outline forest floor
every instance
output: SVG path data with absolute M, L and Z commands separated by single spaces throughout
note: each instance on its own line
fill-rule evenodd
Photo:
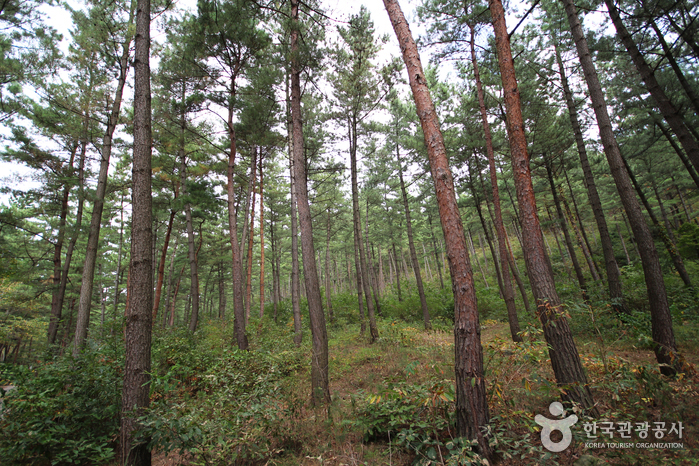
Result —
M 241 435 L 265 435 L 264 443 L 251 437 L 248 442 L 237 442 L 235 448 L 241 455 L 235 464 L 298 465 L 364 465 L 459 464 L 453 429 L 449 422 L 453 407 L 453 334 L 448 331 L 426 331 L 404 323 L 382 321 L 379 328 L 381 339 L 371 346 L 364 338 L 346 331 L 331 332 L 330 347 L 331 404 L 322 410 L 309 407 L 310 375 L 306 365 L 293 363 L 294 370 L 288 375 L 274 404 L 277 414 L 261 412 L 273 421 Z M 549 453 L 541 447 L 540 428 L 533 419 L 537 413 L 549 417 L 548 406 L 559 397 L 545 346 L 537 329 L 525 329 L 525 342 L 516 346 L 510 341 L 508 324 L 486 319 L 482 324 L 482 337 L 493 435 L 502 465 L 543 464 L 581 465 L 604 464 L 699 464 L 699 410 L 698 375 L 694 373 L 671 380 L 659 375 L 652 351 L 641 349 L 627 337 L 602 345 L 603 340 L 578 338 L 577 343 L 601 416 L 595 420 L 583 418 L 573 429 L 573 443 L 561 453 Z M 180 464 L 224 464 L 214 459 L 202 460 L 202 455 L 155 454 L 154 466 L 169 466 Z M 594 423 L 600 429 L 612 422 L 615 431 L 612 438 L 597 431 L 597 439 L 588 439 L 582 425 Z M 679 347 L 689 363 L 699 366 L 699 353 L 694 340 Z M 649 442 L 682 443 L 682 448 L 638 448 L 638 444 Z M 651 426 L 644 440 L 632 427 L 647 421 Z M 622 439 L 616 428 L 631 421 L 630 439 Z M 654 422 L 666 422 L 662 439 L 654 439 Z M 263 349 L 265 337 L 251 335 L 252 348 Z M 681 421 L 684 429 L 681 437 L 668 429 Z M 604 443 L 604 448 L 589 443 Z

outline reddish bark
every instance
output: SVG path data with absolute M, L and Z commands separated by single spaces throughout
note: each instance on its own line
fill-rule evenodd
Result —
M 585 408 L 593 409 L 594 403 L 573 337 L 556 291 L 552 272 L 545 252 L 543 236 L 539 221 L 529 165 L 520 99 L 505 19 L 505 13 L 500 0 L 489 0 L 495 34 L 498 59 L 504 91 L 504 98 L 507 115 L 507 130 L 511 151 L 511 157 L 521 221 L 523 249 L 529 277 L 537 308 L 537 312 L 543 326 L 545 338 L 550 348 L 549 353 L 557 382 L 563 391 L 564 400 L 578 403 Z
M 470 46 L 478 99 L 484 133 L 488 159 L 494 210 L 493 220 L 497 236 L 500 259 L 501 280 L 503 297 L 505 301 L 508 314 L 508 320 L 513 341 L 518 342 L 522 341 L 514 296 L 514 292 L 509 271 L 508 259 L 509 255 L 505 238 L 506 236 L 502 215 L 496 167 L 490 127 L 487 117 L 484 95 L 475 49 L 475 32 L 474 27 L 470 25 L 471 37 Z
M 402 11 L 396 0 L 384 0 L 384 5 L 390 18 L 400 46 L 408 74 L 427 149 L 446 246 L 451 276 L 455 307 L 455 323 L 454 327 L 455 345 L 456 407 L 457 429 L 459 434 L 478 441 L 480 452 L 487 460 L 492 461 L 492 452 L 484 431 L 490 422 L 483 371 L 483 356 L 480 338 L 480 328 L 474 284 L 460 213 L 456 202 L 453 179 L 447 160 L 443 137 L 421 64 L 418 50 Z

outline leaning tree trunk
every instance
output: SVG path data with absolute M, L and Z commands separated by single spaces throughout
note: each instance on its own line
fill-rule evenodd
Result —
M 512 166 L 520 211 L 525 262 L 537 307 L 537 311 L 543 327 L 545 338 L 550 348 L 549 352 L 553 370 L 564 400 L 578 403 L 584 408 L 594 409 L 594 403 L 584 370 L 566 317 L 556 290 L 553 275 L 545 251 L 542 231 L 539 222 L 526 145 L 519 93 L 505 20 L 505 13 L 500 0 L 489 0 L 495 34 L 498 59 L 504 91 L 504 97 L 507 116 L 507 130 L 511 151 Z
M 613 131 L 602 89 L 573 0 L 562 0 L 565 9 L 581 63 L 595 113 L 602 143 L 621 201 L 628 216 L 642 262 L 650 307 L 653 340 L 656 344 L 654 351 L 663 373 L 670 374 L 682 369 L 683 365 L 682 359 L 677 352 L 668 301 L 657 251 L 649 228 L 645 220 L 627 173 Z
M 77 358 L 87 337 L 94 280 L 95 267 L 99 243 L 100 230 L 105 197 L 107 188 L 109 165 L 113 143 L 112 138 L 119 120 L 121 105 L 129 64 L 129 55 L 132 36 L 128 35 L 123 45 L 119 65 L 119 75 L 115 94 L 102 143 L 102 149 L 98 181 L 92 213 L 84 266 L 82 276 L 78 312 L 74 339 L 73 356 Z M 127 24 L 131 25 L 133 20 L 135 3 L 132 2 L 129 17 Z
M 586 281 L 576 254 L 574 246 L 567 227 L 567 223 L 563 212 L 554 179 L 550 160 L 546 158 L 545 163 L 549 184 L 552 194 L 557 216 L 557 221 L 563 233 L 566 246 L 570 256 L 583 299 L 586 303 L 589 302 L 587 295 L 587 288 Z
M 604 0 L 610 16 L 617 31 L 617 35 L 627 50 L 636 68 L 660 111 L 670 127 L 677 137 L 694 167 L 699 171 L 699 145 L 690 132 L 683 118 L 657 81 L 653 71 L 639 50 L 631 35 L 626 28 L 617 9 L 612 0 Z
M 454 297 L 455 313 L 454 335 L 455 342 L 456 412 L 457 433 L 470 439 L 476 439 L 482 456 L 492 463 L 493 455 L 485 430 L 490 422 L 483 368 L 483 356 L 480 338 L 480 327 L 472 272 L 460 214 L 456 200 L 453 179 L 447 160 L 445 144 L 420 60 L 418 50 L 402 11 L 396 0 L 384 0 L 384 4 L 399 42 L 424 135 L 446 245 Z
M 150 71 L 149 59 L 150 37 L 150 0 L 138 0 L 136 26 L 134 68 L 135 72 L 134 99 L 134 129 L 132 217 L 131 261 L 128 300 L 124 323 L 125 356 L 120 439 L 122 464 L 129 466 L 151 466 L 151 455 L 148 440 L 135 443 L 133 436 L 139 429 L 138 417 L 144 415 L 149 403 L 150 385 L 153 288 L 151 158 L 152 149 Z
M 313 239 L 312 220 L 308 196 L 308 191 L 306 175 L 306 165 L 302 127 L 300 75 L 302 70 L 299 61 L 299 28 L 298 24 L 299 10 L 299 0 L 291 0 L 291 15 L 293 24 L 290 36 L 291 62 L 291 109 L 294 155 L 294 173 L 297 191 L 297 206 L 301 233 L 302 253 L 304 269 L 304 277 L 309 310 L 309 317 L 312 336 L 312 352 L 311 381 L 312 401 L 313 405 L 327 404 L 330 400 L 328 366 L 328 339 L 315 259 L 315 251 Z
M 502 218 L 501 206 L 493 146 L 489 122 L 488 122 L 483 89 L 475 50 L 475 31 L 473 26 L 469 26 L 471 35 L 470 48 L 478 99 L 482 122 L 488 159 L 494 209 L 493 221 L 495 225 L 499 248 L 502 291 L 508 314 L 508 320 L 511 333 L 511 337 L 514 342 L 522 342 L 523 338 L 519 334 L 520 330 L 511 278 L 509 271 L 508 259 L 509 255 L 505 239 L 506 235 Z M 498 260 L 494 256 L 494 261 Z

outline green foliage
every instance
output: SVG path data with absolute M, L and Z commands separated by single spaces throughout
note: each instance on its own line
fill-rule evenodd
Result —
M 194 339 L 183 333 L 163 337 L 156 345 L 157 365 L 152 384 L 152 403 L 148 413 L 142 420 L 144 426 L 143 435 L 151 440 L 151 447 L 167 453 L 176 450 L 188 453 L 192 458 L 192 464 L 218 464 L 222 465 L 243 464 L 264 459 L 278 452 L 280 438 L 282 443 L 292 428 L 288 421 L 292 413 L 300 409 L 301 402 L 289 396 L 289 376 L 301 368 L 300 351 L 289 349 L 267 348 L 257 351 L 241 351 L 220 344 L 224 335 L 211 327 L 204 327 Z M 266 320 L 265 327 L 275 327 Z M 251 321 L 249 329 L 256 325 Z
M 477 442 L 454 436 L 454 403 L 455 397 L 453 381 L 439 377 L 442 371 L 435 371 L 435 375 L 424 383 L 414 383 L 405 381 L 390 383 L 379 389 L 378 394 L 371 394 L 361 391 L 352 400 L 355 410 L 355 417 L 344 422 L 361 430 L 365 442 L 384 441 L 415 454 L 413 465 L 426 466 L 440 464 L 454 465 L 465 464 L 484 464 L 472 448 Z M 405 369 L 406 378 L 413 377 L 419 368 L 417 363 L 411 363 Z
M 3 414 L 0 418 L 0 454 L 3 464 L 46 464 L 61 465 L 104 464 L 113 459 L 118 435 L 121 394 L 121 360 L 112 354 L 87 350 L 79 359 L 59 358 L 34 369 L 24 366 L 0 365 L 0 379 L 17 386 L 3 395 Z
M 687 222 L 682 225 L 677 232 L 678 236 L 678 249 L 683 258 L 696 260 L 699 259 L 699 226 L 693 223 Z

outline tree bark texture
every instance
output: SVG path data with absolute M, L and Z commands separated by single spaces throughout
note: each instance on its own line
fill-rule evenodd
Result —
M 312 340 L 311 388 L 312 394 L 312 401 L 314 405 L 325 404 L 330 401 L 328 365 L 328 339 L 315 259 L 315 250 L 313 240 L 312 220 L 308 196 L 305 153 L 303 149 L 304 142 L 302 125 L 300 80 L 301 68 L 299 61 L 299 0 L 291 0 L 291 15 L 293 23 L 290 40 L 291 46 L 291 109 L 294 153 L 294 167 L 297 192 L 297 207 L 299 215 L 299 224 L 301 232 L 302 254 Z
M 507 114 L 507 130 L 511 151 L 512 166 L 514 175 L 522 228 L 523 249 L 530 282 L 537 306 L 537 313 L 542 324 L 545 338 L 550 347 L 549 353 L 558 385 L 563 391 L 562 398 L 566 401 L 579 403 L 582 407 L 593 409 L 594 403 L 583 367 L 566 317 L 556 290 L 552 272 L 544 247 L 543 234 L 540 226 L 532 182 L 519 94 L 506 24 L 504 10 L 500 0 L 489 0 L 495 37 L 498 59 L 504 91 L 504 97 Z
M 488 160 L 494 210 L 493 220 L 497 236 L 500 259 L 500 265 L 503 296 L 506 306 L 511 335 L 514 342 L 521 342 L 523 338 L 519 334 L 520 330 L 508 262 L 509 255 L 506 242 L 506 235 L 502 218 L 502 214 L 494 152 L 490 127 L 487 117 L 484 94 L 475 49 L 475 30 L 471 25 L 470 30 L 471 34 L 470 49 L 476 84 L 478 100 L 482 123 Z M 498 260 L 494 256 L 494 261 Z
M 128 466 L 151 466 L 151 453 L 146 442 L 134 444 L 132 435 L 139 427 L 137 419 L 149 405 L 151 358 L 151 343 L 153 295 L 151 159 L 152 148 L 150 70 L 149 58 L 150 42 L 150 0 L 137 0 L 134 68 L 135 72 L 134 101 L 134 146 L 132 176 L 133 184 L 132 204 L 133 208 L 132 221 L 131 260 L 129 288 L 129 302 L 126 309 L 124 335 L 126 348 L 122 397 L 121 436 L 121 453 L 122 463 Z
M 426 144 L 447 251 L 455 306 L 455 360 L 457 433 L 471 439 L 477 439 L 480 452 L 484 458 L 492 462 L 492 452 L 484 431 L 490 420 L 483 371 L 483 356 L 480 338 L 480 328 L 472 270 L 469 261 L 463 226 L 455 196 L 453 177 L 448 165 L 443 137 L 421 64 L 418 50 L 402 11 L 396 0 L 384 0 L 384 4 L 397 37 L 408 73 L 411 87 Z

